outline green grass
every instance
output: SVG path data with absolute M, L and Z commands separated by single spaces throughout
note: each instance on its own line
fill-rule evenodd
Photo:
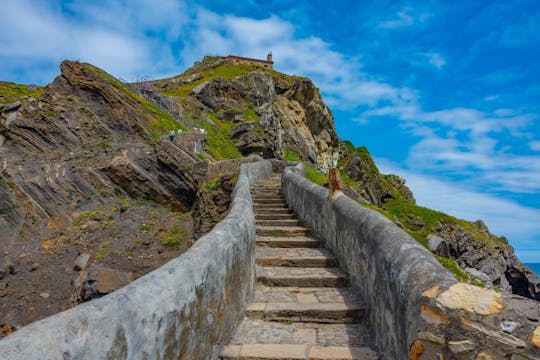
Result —
M 97 210 L 94 211 L 86 211 L 81 214 L 73 223 L 74 226 L 80 226 L 86 222 L 90 220 L 97 221 L 102 221 L 105 215 L 105 211 Z
M 261 117 L 257 114 L 255 109 L 251 107 L 248 107 L 248 108 L 242 111 L 241 113 L 244 117 L 245 121 L 258 121 L 260 118 Z
M 26 96 L 35 98 L 39 98 L 44 92 L 44 87 L 32 85 L 36 87 L 34 90 L 31 90 L 29 85 L 18 84 L 10 82 L 6 82 L 0 81 L 0 103 L 11 103 L 21 99 L 21 97 Z
M 224 121 L 219 120 L 214 113 L 209 113 L 208 116 L 212 119 L 213 125 L 210 122 L 206 122 L 204 126 L 207 132 L 208 136 L 205 147 L 205 150 L 213 156 L 217 160 L 223 160 L 243 157 L 241 153 L 235 145 L 233 141 L 230 137 L 231 130 L 234 125 L 232 122 Z
M 134 99 L 139 103 L 145 107 L 147 111 L 151 114 L 150 119 L 147 125 L 152 137 L 157 138 L 167 134 L 170 130 L 185 129 L 180 123 L 169 114 L 160 109 L 154 105 L 148 102 L 136 94 L 115 78 L 101 70 L 88 64 L 84 64 L 85 68 L 92 73 L 96 75 L 112 85 L 117 89 L 123 92 Z
M 101 243 L 98 248 L 97 251 L 95 259 L 97 260 L 100 259 L 106 255 L 109 249 L 110 243 L 106 241 L 106 242 Z
M 220 178 L 219 178 L 214 181 L 215 182 L 209 183 L 204 183 L 204 188 L 208 190 L 213 190 L 217 189 L 221 186 L 221 182 Z
M 180 98 L 187 98 L 193 88 L 207 81 L 217 78 L 221 78 L 231 80 L 239 76 L 246 76 L 249 72 L 262 68 L 244 64 L 232 65 L 234 64 L 224 64 L 214 68 L 204 70 L 199 72 L 202 76 L 202 79 L 185 84 L 182 85 L 177 88 L 170 89 L 164 92 L 166 95 L 173 96 Z M 192 75 L 192 73 L 186 73 L 178 77 L 179 79 Z
M 296 162 L 301 162 L 301 160 L 299 157 L 289 150 L 284 149 L 283 151 L 283 155 L 284 159 L 289 161 Z
M 320 173 L 319 171 L 315 170 L 312 166 L 308 165 L 306 165 L 306 178 L 311 181 L 317 184 L 322 186 L 328 182 L 328 175 Z
M 176 247 L 180 245 L 187 233 L 186 230 L 180 228 L 176 228 L 169 231 L 165 234 L 163 235 L 161 239 L 164 246 L 171 247 Z
M 458 280 L 464 282 L 468 282 L 469 278 L 468 274 L 464 271 L 460 269 L 454 259 L 438 256 L 436 256 L 436 257 L 442 265 L 450 271 L 456 278 Z
M 328 182 L 328 175 L 322 173 L 313 168 L 311 165 L 304 163 L 306 170 L 306 178 L 311 181 L 317 184 L 322 186 Z M 283 152 L 283 156 L 285 160 L 296 162 L 301 162 L 301 159 L 295 154 L 289 150 L 284 149 Z

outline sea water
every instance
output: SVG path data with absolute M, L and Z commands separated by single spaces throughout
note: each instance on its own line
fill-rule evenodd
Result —
M 531 270 L 539 277 L 540 277 L 540 263 L 526 263 L 525 265 Z

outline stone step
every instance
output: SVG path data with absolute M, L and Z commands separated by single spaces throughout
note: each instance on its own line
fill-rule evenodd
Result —
M 303 360 L 307 359 L 312 360 L 377 360 L 379 357 L 377 353 L 370 348 L 364 347 L 340 346 L 312 346 L 297 344 L 245 344 L 243 345 L 227 345 L 223 350 L 220 358 L 224 360 L 234 360 L 238 359 L 245 360 Z
M 369 329 L 363 324 L 338 324 L 295 322 L 270 322 L 248 318 L 244 318 L 235 331 L 229 345 L 224 348 L 222 354 L 222 359 L 319 359 L 324 360 L 351 359 L 359 359 L 374 360 L 379 358 L 378 354 L 374 351 Z
M 277 209 L 287 209 L 288 211 L 288 206 L 285 204 L 253 204 L 253 209 L 257 211 L 258 210 Z
M 281 205 L 286 203 L 284 199 L 276 197 L 271 198 L 271 197 L 262 198 L 260 197 L 252 197 L 252 201 L 254 204 L 261 205 L 268 204 L 268 203 L 272 204 L 272 203 Z
M 283 200 L 284 198 L 282 195 L 276 192 L 269 192 L 267 193 L 253 193 L 251 194 L 253 199 L 276 199 Z
M 258 199 L 252 199 L 254 205 L 258 206 L 261 205 L 277 205 L 278 207 L 283 206 L 287 206 L 286 202 L 282 199 L 260 199 L 256 198 Z
M 256 234 L 262 236 L 275 236 L 273 237 L 285 236 L 289 237 L 294 236 L 311 236 L 313 232 L 309 229 L 304 227 L 298 226 L 268 226 L 256 225 Z
M 258 212 L 256 214 L 256 219 L 263 220 L 270 220 L 277 219 L 275 220 L 284 219 L 296 219 L 296 215 L 295 215 L 291 212 L 289 211 L 285 213 L 268 213 L 262 212 L 264 213 Z
M 321 242 L 319 240 L 309 237 L 275 237 L 257 236 L 256 241 L 257 245 L 261 245 L 270 247 L 281 248 L 294 248 L 298 247 L 309 248 L 317 248 L 321 246 Z
M 257 192 L 278 192 L 281 190 L 281 186 L 262 186 L 258 185 L 254 187 L 253 186 L 252 190 Z
M 254 298 L 253 302 L 288 302 L 311 303 L 334 303 L 339 302 L 347 304 L 363 303 L 362 299 L 349 287 L 284 287 L 266 286 L 262 284 L 256 284 Z
M 338 268 L 324 268 L 302 267 L 270 266 L 266 266 L 256 265 L 257 282 L 265 285 L 276 286 L 316 287 L 346 286 L 348 283 L 348 277 Z
M 301 222 L 297 219 L 258 219 L 257 217 L 256 221 L 256 225 L 267 226 L 299 226 Z
M 328 303 L 302 304 L 304 303 L 280 303 L 276 302 L 266 303 L 253 303 L 248 306 L 246 314 L 250 318 L 268 321 L 283 321 L 329 323 L 356 323 L 361 322 L 365 311 L 364 307 L 360 304 Z
M 256 216 L 260 215 L 283 214 L 292 214 L 291 210 L 287 208 L 283 207 L 284 208 L 254 208 L 255 214 Z
M 281 192 L 280 188 L 269 189 L 265 189 L 253 188 L 251 191 L 251 193 L 255 195 L 259 194 L 263 196 L 272 195 L 276 195 L 280 196 Z
M 324 249 L 302 248 L 284 248 L 262 247 L 256 247 L 256 262 L 261 265 L 268 266 L 280 266 L 303 267 L 333 267 L 337 265 L 337 260 L 330 250 Z

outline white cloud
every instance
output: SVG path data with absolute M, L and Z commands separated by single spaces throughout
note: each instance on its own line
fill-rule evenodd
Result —
M 292 23 L 274 16 L 264 19 L 257 19 L 216 14 L 200 7 L 193 28 L 188 36 L 191 40 L 187 43 L 182 54 L 185 64 L 200 59 L 202 53 L 220 55 L 229 54 L 260 58 L 265 57 L 268 51 L 272 51 L 276 69 L 282 72 L 310 77 L 323 92 L 328 105 L 342 109 L 353 108 L 360 104 L 374 106 L 383 101 L 395 102 L 399 99 L 405 100 L 414 96 L 413 91 L 406 88 L 396 88 L 380 79 L 374 78 L 363 72 L 359 60 L 355 58 L 347 57 L 331 48 L 330 44 L 317 37 L 297 37 Z
M 177 36 L 181 25 L 185 23 L 186 17 L 183 13 L 184 6 L 182 1 L 165 0 L 158 6 L 151 5 L 147 2 L 140 0 L 130 2 L 128 6 L 122 1 L 96 2 L 76 1 L 65 5 L 65 10 L 53 3 L 28 0 L 9 1 L 3 5 L 4 17 L 0 25 L 0 56 L 6 73 L 27 61 L 38 65 L 42 77 L 52 80 L 49 76 L 56 73 L 60 61 L 67 58 L 89 62 L 101 67 L 117 76 L 128 78 L 153 72 L 158 64 L 161 68 L 171 67 L 175 62 L 166 40 L 170 40 Z M 163 31 L 164 35 L 156 39 L 157 31 Z M 29 73 L 35 71 L 28 68 Z
M 462 185 L 440 180 L 401 168 L 395 164 L 385 159 L 376 159 L 377 166 L 384 173 L 396 173 L 405 178 L 420 206 L 425 206 L 461 218 L 471 221 L 482 219 L 494 234 L 507 237 L 522 260 L 526 262 L 539 261 L 540 245 L 540 210 L 524 206 L 512 201 L 493 195 L 473 191 Z
M 416 24 L 425 22 L 429 18 L 431 17 L 431 14 L 426 12 L 419 12 L 411 7 L 405 7 L 397 12 L 392 18 L 382 21 L 378 23 L 378 27 L 382 29 L 395 29 L 399 28 L 408 27 Z
M 439 53 L 426 53 L 425 56 L 427 56 L 429 63 L 438 69 L 439 69 L 446 65 L 446 62 L 442 55 Z
M 532 141 L 528 143 L 530 149 L 534 151 L 540 151 L 540 141 Z

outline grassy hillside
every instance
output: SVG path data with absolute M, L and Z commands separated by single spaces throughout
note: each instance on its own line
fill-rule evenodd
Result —
M 44 88 L 39 86 L 33 85 L 26 85 L 0 81 L 0 103 L 11 103 L 20 100 L 24 100 L 23 97 L 29 97 L 38 98 L 43 94 Z

